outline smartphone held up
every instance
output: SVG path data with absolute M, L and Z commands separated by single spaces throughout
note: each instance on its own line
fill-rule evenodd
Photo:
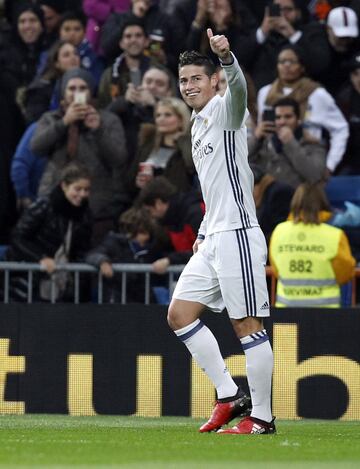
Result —
M 74 94 L 74 103 L 77 104 L 87 104 L 87 93 L 83 91 L 76 91 Z

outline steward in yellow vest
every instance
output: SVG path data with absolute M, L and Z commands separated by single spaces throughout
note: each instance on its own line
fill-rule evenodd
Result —
M 340 285 L 349 281 L 354 275 L 355 260 L 352 256 L 348 240 L 344 232 L 340 229 L 322 222 L 331 217 L 330 212 L 322 210 L 328 208 L 328 203 L 324 192 L 321 186 L 306 183 L 299 186 L 292 200 L 289 221 L 279 224 L 273 232 L 270 242 L 270 262 L 278 279 L 276 301 L 276 307 L 340 307 Z

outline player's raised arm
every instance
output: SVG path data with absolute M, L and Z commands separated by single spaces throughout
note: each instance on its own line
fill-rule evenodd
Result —
M 223 64 L 229 64 L 233 63 L 233 58 L 230 52 L 230 47 L 229 42 L 226 36 L 222 35 L 216 35 L 214 36 L 211 28 L 207 28 L 207 33 L 209 40 L 210 46 L 213 53 L 217 55 Z
M 233 128 L 239 128 L 243 121 L 247 106 L 247 87 L 246 80 L 235 57 L 230 51 L 230 45 L 226 36 L 222 35 L 213 35 L 212 29 L 208 27 L 207 32 L 211 49 L 218 57 L 225 72 L 229 89 L 228 94 L 229 99 L 225 96 L 227 108 L 227 119 L 231 120 L 230 126 Z

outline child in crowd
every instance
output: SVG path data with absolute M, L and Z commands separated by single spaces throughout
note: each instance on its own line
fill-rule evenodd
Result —
M 145 264 L 152 263 L 156 260 L 164 256 L 164 252 L 168 247 L 168 242 L 166 237 L 145 209 L 132 207 L 121 215 L 119 219 L 119 232 L 111 232 L 106 236 L 100 245 L 87 254 L 86 262 L 99 268 L 100 272 L 105 277 L 103 301 L 112 303 L 121 302 L 122 287 L 121 274 L 115 274 L 112 264 L 121 263 L 134 263 Z M 127 273 L 126 299 L 127 303 L 134 302 L 144 303 L 145 293 L 145 277 L 143 273 Z M 164 280 L 153 274 L 151 284 L 152 286 L 161 284 Z

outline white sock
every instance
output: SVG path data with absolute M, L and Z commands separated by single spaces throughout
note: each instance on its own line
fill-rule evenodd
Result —
M 251 334 L 240 339 L 246 358 L 246 362 L 247 378 L 252 401 L 252 409 L 251 416 L 269 422 L 272 420 L 271 403 L 271 389 L 273 365 L 273 354 L 265 328 L 264 330 Z
M 201 368 L 207 375 L 214 385 L 216 389 L 218 399 L 231 397 L 237 394 L 238 387 L 232 378 L 226 366 L 222 356 L 216 339 L 212 333 L 205 324 L 198 319 L 184 328 L 174 331 L 178 338 L 183 341 L 186 346 L 195 360 Z

